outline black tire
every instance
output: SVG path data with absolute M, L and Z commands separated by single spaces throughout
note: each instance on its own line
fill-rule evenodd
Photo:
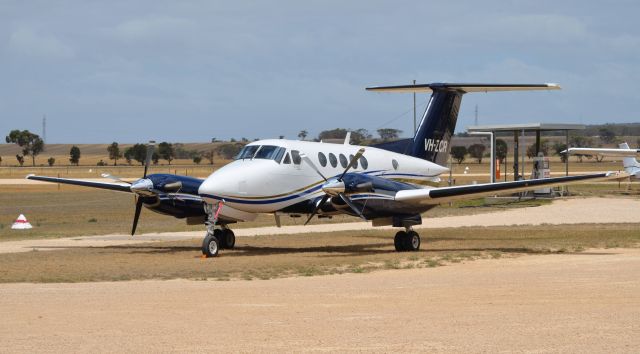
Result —
M 224 229 L 223 231 L 222 229 L 221 235 L 219 238 L 224 246 L 222 247 L 225 249 L 233 249 L 235 245 L 235 235 L 232 230 L 228 229 Z
M 220 248 L 219 245 L 218 238 L 213 235 L 207 234 L 203 241 L 202 248 L 202 253 L 207 257 L 216 257 L 218 254 Z
M 404 231 L 401 231 L 397 232 L 394 238 L 394 242 L 395 250 L 399 252 L 407 250 L 405 248 L 405 246 L 407 237 L 407 233 Z
M 219 229 L 215 229 L 213 235 L 217 238 L 218 242 L 218 245 L 220 249 L 227 249 L 223 235 L 223 230 Z
M 409 231 L 407 234 L 406 238 L 405 249 L 408 251 L 418 251 L 420 248 L 421 241 L 418 233 L 414 231 Z

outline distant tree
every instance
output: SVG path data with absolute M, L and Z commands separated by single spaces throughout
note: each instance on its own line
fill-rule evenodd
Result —
M 576 135 L 570 137 L 570 145 L 573 147 L 589 147 L 593 145 L 592 138 L 586 136 Z
M 231 138 L 230 141 L 231 142 L 236 142 L 236 139 L 235 138 Z
M 567 149 L 567 145 L 563 143 L 555 142 L 553 148 L 554 150 L 556 155 L 560 156 L 561 160 L 561 162 L 565 163 L 568 157 L 568 153 L 561 153 Z
M 203 158 L 199 155 L 196 155 L 193 157 L 193 161 L 194 163 L 199 165 L 201 163 L 202 159 Z
M 302 130 L 298 133 L 298 138 L 299 136 L 300 140 L 306 140 L 304 139 L 308 136 L 308 132 L 306 130 Z
M 540 145 L 540 152 L 542 152 L 544 156 L 548 156 L 549 155 L 549 151 L 550 149 L 548 141 L 544 140 L 541 140 Z M 529 159 L 536 157 L 536 148 L 535 143 L 527 147 L 526 154 Z
M 152 153 L 151 160 L 153 164 L 153 165 L 157 165 L 159 163 L 160 155 L 156 152 L 155 151 Z
M 51 168 L 55 163 L 55 158 L 51 157 L 49 157 L 47 161 L 48 164 Z
M 12 130 L 6 138 L 6 143 L 14 143 L 21 147 L 22 149 L 23 156 L 32 156 L 32 166 L 35 166 L 35 157 L 39 154 L 44 150 L 44 143 L 42 139 L 36 134 L 32 133 L 27 130 L 19 131 L 21 130 Z
M 2 158 L 0 155 L 0 167 L 2 163 Z
M 318 141 L 322 140 L 333 139 L 345 139 L 346 135 L 349 130 L 341 128 L 338 128 L 330 130 L 322 131 L 318 136 Z M 351 142 L 357 145 L 359 145 L 368 140 L 372 138 L 371 134 L 365 129 L 351 130 Z
M 467 154 L 467 148 L 464 146 L 452 146 L 451 149 L 451 153 L 452 157 L 456 160 L 458 164 L 460 164 L 464 161 Z
M 394 140 L 392 139 L 397 139 L 402 131 L 397 129 L 389 128 L 380 128 L 382 129 L 377 129 L 377 132 L 382 140 L 385 141 Z
M 16 158 L 18 162 L 21 167 L 24 165 L 24 156 L 18 154 L 17 153 Z
M 167 161 L 169 165 L 171 165 L 171 161 L 175 158 L 175 153 L 174 148 L 172 144 L 167 142 L 161 142 L 158 146 L 158 150 L 157 152 L 160 158 L 161 158 Z M 157 164 L 157 161 L 153 163 Z
M 231 159 L 237 155 L 243 146 L 242 144 L 226 144 L 219 146 L 217 150 L 220 156 L 221 156 L 225 159 Z
M 79 161 L 81 156 L 81 152 L 79 148 L 75 145 L 71 147 L 70 152 L 70 156 L 69 160 L 71 164 L 75 164 L 77 166 L 79 165 Z
M 637 149 L 638 147 L 640 150 L 640 138 L 638 138 L 636 142 Z M 0 161 L 1 163 L 1 159 L 0 157 Z
M 131 165 L 133 157 L 133 148 L 131 147 L 127 147 L 129 148 L 126 148 L 123 155 L 128 164 Z
M 284 135 L 280 135 L 279 138 L 279 139 L 283 139 L 286 137 Z M 244 137 L 242 141 L 242 142 L 246 142 L 244 139 Z
M 97 162 L 97 164 L 95 165 L 100 166 L 107 166 L 107 163 L 105 162 L 101 159 Z
M 117 142 L 112 142 L 112 144 L 108 146 L 107 150 L 108 150 L 109 155 L 109 159 L 114 160 L 114 166 L 118 165 L 117 164 L 117 160 L 123 156 L 122 152 L 120 150 L 119 146 Z
M 138 162 L 142 165 L 144 165 L 146 159 L 147 149 L 147 145 L 138 143 L 129 148 L 131 149 L 131 157 L 132 159 L 137 161 Z
M 211 143 L 213 143 L 217 142 L 217 138 L 213 137 L 212 139 L 211 137 Z
M 508 146 L 506 142 L 502 139 L 496 139 L 495 144 L 497 145 L 495 146 L 496 152 L 496 157 L 500 162 L 501 163 L 504 161 L 507 156 L 508 150 Z
M 616 134 L 611 129 L 607 128 L 600 128 L 599 130 L 600 138 L 604 143 L 609 144 L 614 142 L 616 138 Z
M 241 143 L 242 142 L 246 143 L 250 141 L 245 137 L 242 137 L 241 139 Z M 282 139 L 285 137 L 283 136 L 280 138 Z
M 487 148 L 482 144 L 473 144 L 467 149 L 470 156 L 476 159 L 478 163 L 481 163 L 484 156 L 484 152 Z
M 214 163 L 214 159 L 215 153 L 214 149 L 210 149 L 212 150 L 203 151 L 198 155 L 208 160 L 210 165 L 213 165 Z

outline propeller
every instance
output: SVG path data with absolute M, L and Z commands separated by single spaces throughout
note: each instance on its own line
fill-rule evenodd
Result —
M 345 185 L 343 179 L 347 172 L 356 165 L 358 160 L 363 156 L 365 149 L 361 147 L 353 157 L 343 172 L 336 180 L 328 180 L 320 171 L 310 158 L 303 153 L 300 155 L 303 160 L 322 177 L 327 182 L 321 187 L 325 194 L 317 204 L 304 225 L 307 225 L 310 221 L 317 213 L 330 197 L 336 196 L 346 203 L 359 217 L 366 221 L 366 218 L 353 202 L 345 193 Z
M 143 198 L 137 192 L 150 189 L 148 187 L 153 187 L 153 184 L 150 180 L 146 179 L 148 168 L 150 163 L 154 148 L 155 142 L 151 140 L 147 146 L 145 164 L 143 178 L 131 184 L 131 190 L 135 193 L 137 197 L 133 222 L 131 234 L 133 236 L 136 230 L 143 203 Z

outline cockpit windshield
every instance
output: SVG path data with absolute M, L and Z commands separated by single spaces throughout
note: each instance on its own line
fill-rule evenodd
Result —
M 243 159 L 252 159 L 259 146 L 255 145 L 249 145 L 244 147 L 243 147 L 236 157 L 235 158 L 236 160 Z
M 256 145 L 249 145 L 244 147 L 236 157 L 236 160 L 241 159 L 270 159 L 280 163 L 281 160 L 286 150 L 284 147 L 275 146 L 271 145 L 264 145 L 260 146 Z

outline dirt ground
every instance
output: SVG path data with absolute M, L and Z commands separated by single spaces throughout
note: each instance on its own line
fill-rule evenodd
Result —
M 262 281 L 140 281 L 108 283 L 50 284 L 5 284 L 0 286 L 1 352 L 112 352 L 116 351 L 233 352 L 315 351 L 434 352 L 636 352 L 640 346 L 638 331 L 640 324 L 640 249 L 605 249 L 579 253 L 482 260 L 434 268 L 382 271 L 373 273 L 291 278 Z

